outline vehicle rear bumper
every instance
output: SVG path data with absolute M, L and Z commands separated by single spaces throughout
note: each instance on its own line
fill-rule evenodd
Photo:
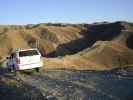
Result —
M 27 64 L 21 65 L 17 65 L 17 69 L 16 67 L 17 70 L 22 70 L 31 69 L 38 68 L 43 66 L 43 62 L 39 62 L 37 63 Z

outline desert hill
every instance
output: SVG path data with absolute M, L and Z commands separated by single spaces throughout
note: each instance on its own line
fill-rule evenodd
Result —
M 66 43 L 71 41 L 83 37 L 79 34 L 81 30 L 79 27 L 71 26 L 59 26 L 60 24 L 58 26 L 54 24 L 50 25 L 44 24 L 37 24 L 39 25 L 35 25 L 17 26 L 12 25 L 8 26 L 0 26 L 0 56 L 2 56 L 6 55 L 12 51 L 13 49 L 20 48 L 26 48 L 35 47 L 38 41 L 38 46 L 42 52 L 45 56 L 54 56 L 54 54 L 50 54 L 55 51 L 56 47 L 61 44 Z
M 7 55 L 12 51 L 17 48 L 25 48 L 38 47 L 44 57 L 55 57 L 53 58 L 46 58 L 44 64 L 49 68 L 53 68 L 57 67 L 66 68 L 80 69 L 85 68 L 83 69 L 98 68 L 102 68 L 106 69 L 119 66 L 123 66 L 133 64 L 133 31 L 133 24 L 128 22 L 115 22 L 113 23 L 104 23 L 82 24 L 63 24 L 59 23 L 55 24 L 48 23 L 44 24 L 44 23 L 34 25 L 30 24 L 28 25 L 7 25 L 1 25 L 0 28 L 0 56 L 2 57 Z
M 85 49 L 82 51 L 78 53 L 71 55 L 67 55 L 61 58 L 50 58 L 48 59 L 44 62 L 48 69 L 51 68 L 58 68 L 73 69 L 79 69 L 83 70 L 85 69 L 98 70 L 109 69 L 121 67 L 126 67 L 132 65 L 133 61 L 133 50 L 130 49 L 118 43 L 110 41 L 97 41 L 92 47 Z
M 60 45 L 57 49 L 57 52 L 59 47 L 59 49 L 61 48 L 66 49 L 70 52 L 71 50 L 71 53 L 76 53 L 86 48 L 90 47 L 97 41 L 116 41 L 116 42 L 126 46 L 129 48 L 132 48 L 133 47 L 132 43 L 131 43 L 133 39 L 132 40 L 133 35 L 132 30 L 133 32 L 133 27 L 127 23 L 125 22 L 117 22 L 113 23 L 106 23 L 87 25 L 85 27 L 80 33 L 83 37 L 84 38 L 77 39 L 65 44 Z

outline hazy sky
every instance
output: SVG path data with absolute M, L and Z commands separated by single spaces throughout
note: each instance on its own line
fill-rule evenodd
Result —
M 35 23 L 54 22 L 66 22 L 79 23 L 85 22 L 87 23 L 99 21 L 112 21 L 121 20 L 132 21 L 133 23 L 133 0 L 0 0 L 0 24 L 20 24 Z

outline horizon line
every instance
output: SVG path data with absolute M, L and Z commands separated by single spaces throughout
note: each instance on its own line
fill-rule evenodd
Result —
M 104 20 L 106 21 L 90 21 L 86 22 L 88 21 L 84 22 L 77 22 L 63 21 L 51 21 L 43 22 L 29 23 L 18 23 L 20 24 L 16 23 L 17 24 L 13 23 L 0 23 L 0 25 L 30 25 L 43 24 L 87 24 L 100 23 L 108 23 L 121 22 L 128 22 L 133 23 L 133 21 L 125 20 L 118 20 L 112 21 L 108 21 Z

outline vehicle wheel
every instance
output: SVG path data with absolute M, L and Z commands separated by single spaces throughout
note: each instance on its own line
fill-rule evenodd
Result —
M 39 68 L 35 68 L 36 72 L 39 72 Z
M 8 70 L 13 73 L 16 71 L 15 66 L 13 65 L 9 67 Z
M 11 72 L 11 68 L 8 68 L 8 71 Z

